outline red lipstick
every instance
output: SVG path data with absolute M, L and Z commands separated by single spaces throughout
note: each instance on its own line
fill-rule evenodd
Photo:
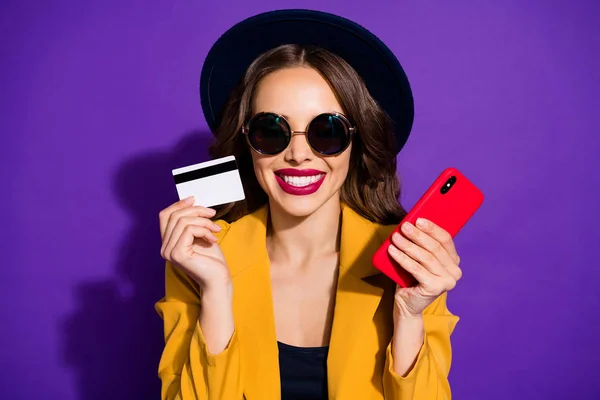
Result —
M 291 169 L 282 169 L 275 171 L 276 179 L 283 191 L 292 195 L 309 195 L 316 192 L 324 181 L 325 173 L 322 171 L 311 169 L 306 169 L 302 170 L 289 168 Z M 287 183 L 282 176 L 299 177 L 311 177 L 321 175 L 321 177 L 315 182 L 306 184 L 301 186 L 295 185 L 291 183 Z

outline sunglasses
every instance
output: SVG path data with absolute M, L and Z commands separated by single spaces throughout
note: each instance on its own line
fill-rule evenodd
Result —
M 263 112 L 255 115 L 242 126 L 242 132 L 246 137 L 250 147 L 259 153 L 267 155 L 276 155 L 287 148 L 294 134 L 305 134 L 309 145 L 314 151 L 324 156 L 332 156 L 342 153 L 350 144 L 352 135 L 356 132 L 356 127 L 351 125 L 347 117 L 339 113 L 324 113 L 317 116 L 311 121 L 305 131 L 292 131 L 289 124 L 285 118 L 279 114 L 268 112 Z

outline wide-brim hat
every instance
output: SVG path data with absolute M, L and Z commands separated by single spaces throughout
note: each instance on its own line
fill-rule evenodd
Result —
M 235 86 L 240 83 L 251 63 L 261 54 L 273 48 L 286 44 L 312 45 L 321 47 L 343 58 L 362 78 L 373 97 L 393 121 L 398 153 L 407 141 L 414 119 L 414 105 L 412 93 L 408 79 L 397 58 L 387 46 L 372 33 L 357 23 L 336 15 L 319 11 L 295 9 L 288 9 L 262 13 L 239 22 L 224 33 L 211 48 L 204 62 L 200 79 L 200 96 L 202 109 L 210 129 L 214 132 L 218 126 L 223 107 Z

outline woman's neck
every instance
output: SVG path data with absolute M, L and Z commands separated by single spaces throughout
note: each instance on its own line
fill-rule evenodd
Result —
M 306 269 L 314 261 L 334 254 L 339 251 L 339 231 L 341 220 L 340 215 L 341 211 L 339 197 L 334 196 L 312 214 L 306 217 L 292 217 L 276 206 L 269 205 L 269 227 L 267 237 L 267 248 L 271 261 L 294 268 Z

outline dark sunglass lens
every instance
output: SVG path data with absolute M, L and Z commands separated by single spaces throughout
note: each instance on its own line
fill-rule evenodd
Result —
M 312 148 L 323 155 L 331 155 L 339 153 L 346 148 L 349 143 L 350 136 L 346 126 L 340 118 L 332 114 L 321 114 L 314 119 L 311 123 L 308 130 L 308 140 Z
M 250 121 L 248 138 L 253 148 L 261 153 L 268 154 L 276 154 L 284 150 L 288 146 L 290 135 L 289 130 L 285 121 L 280 117 L 274 114 L 263 114 Z

